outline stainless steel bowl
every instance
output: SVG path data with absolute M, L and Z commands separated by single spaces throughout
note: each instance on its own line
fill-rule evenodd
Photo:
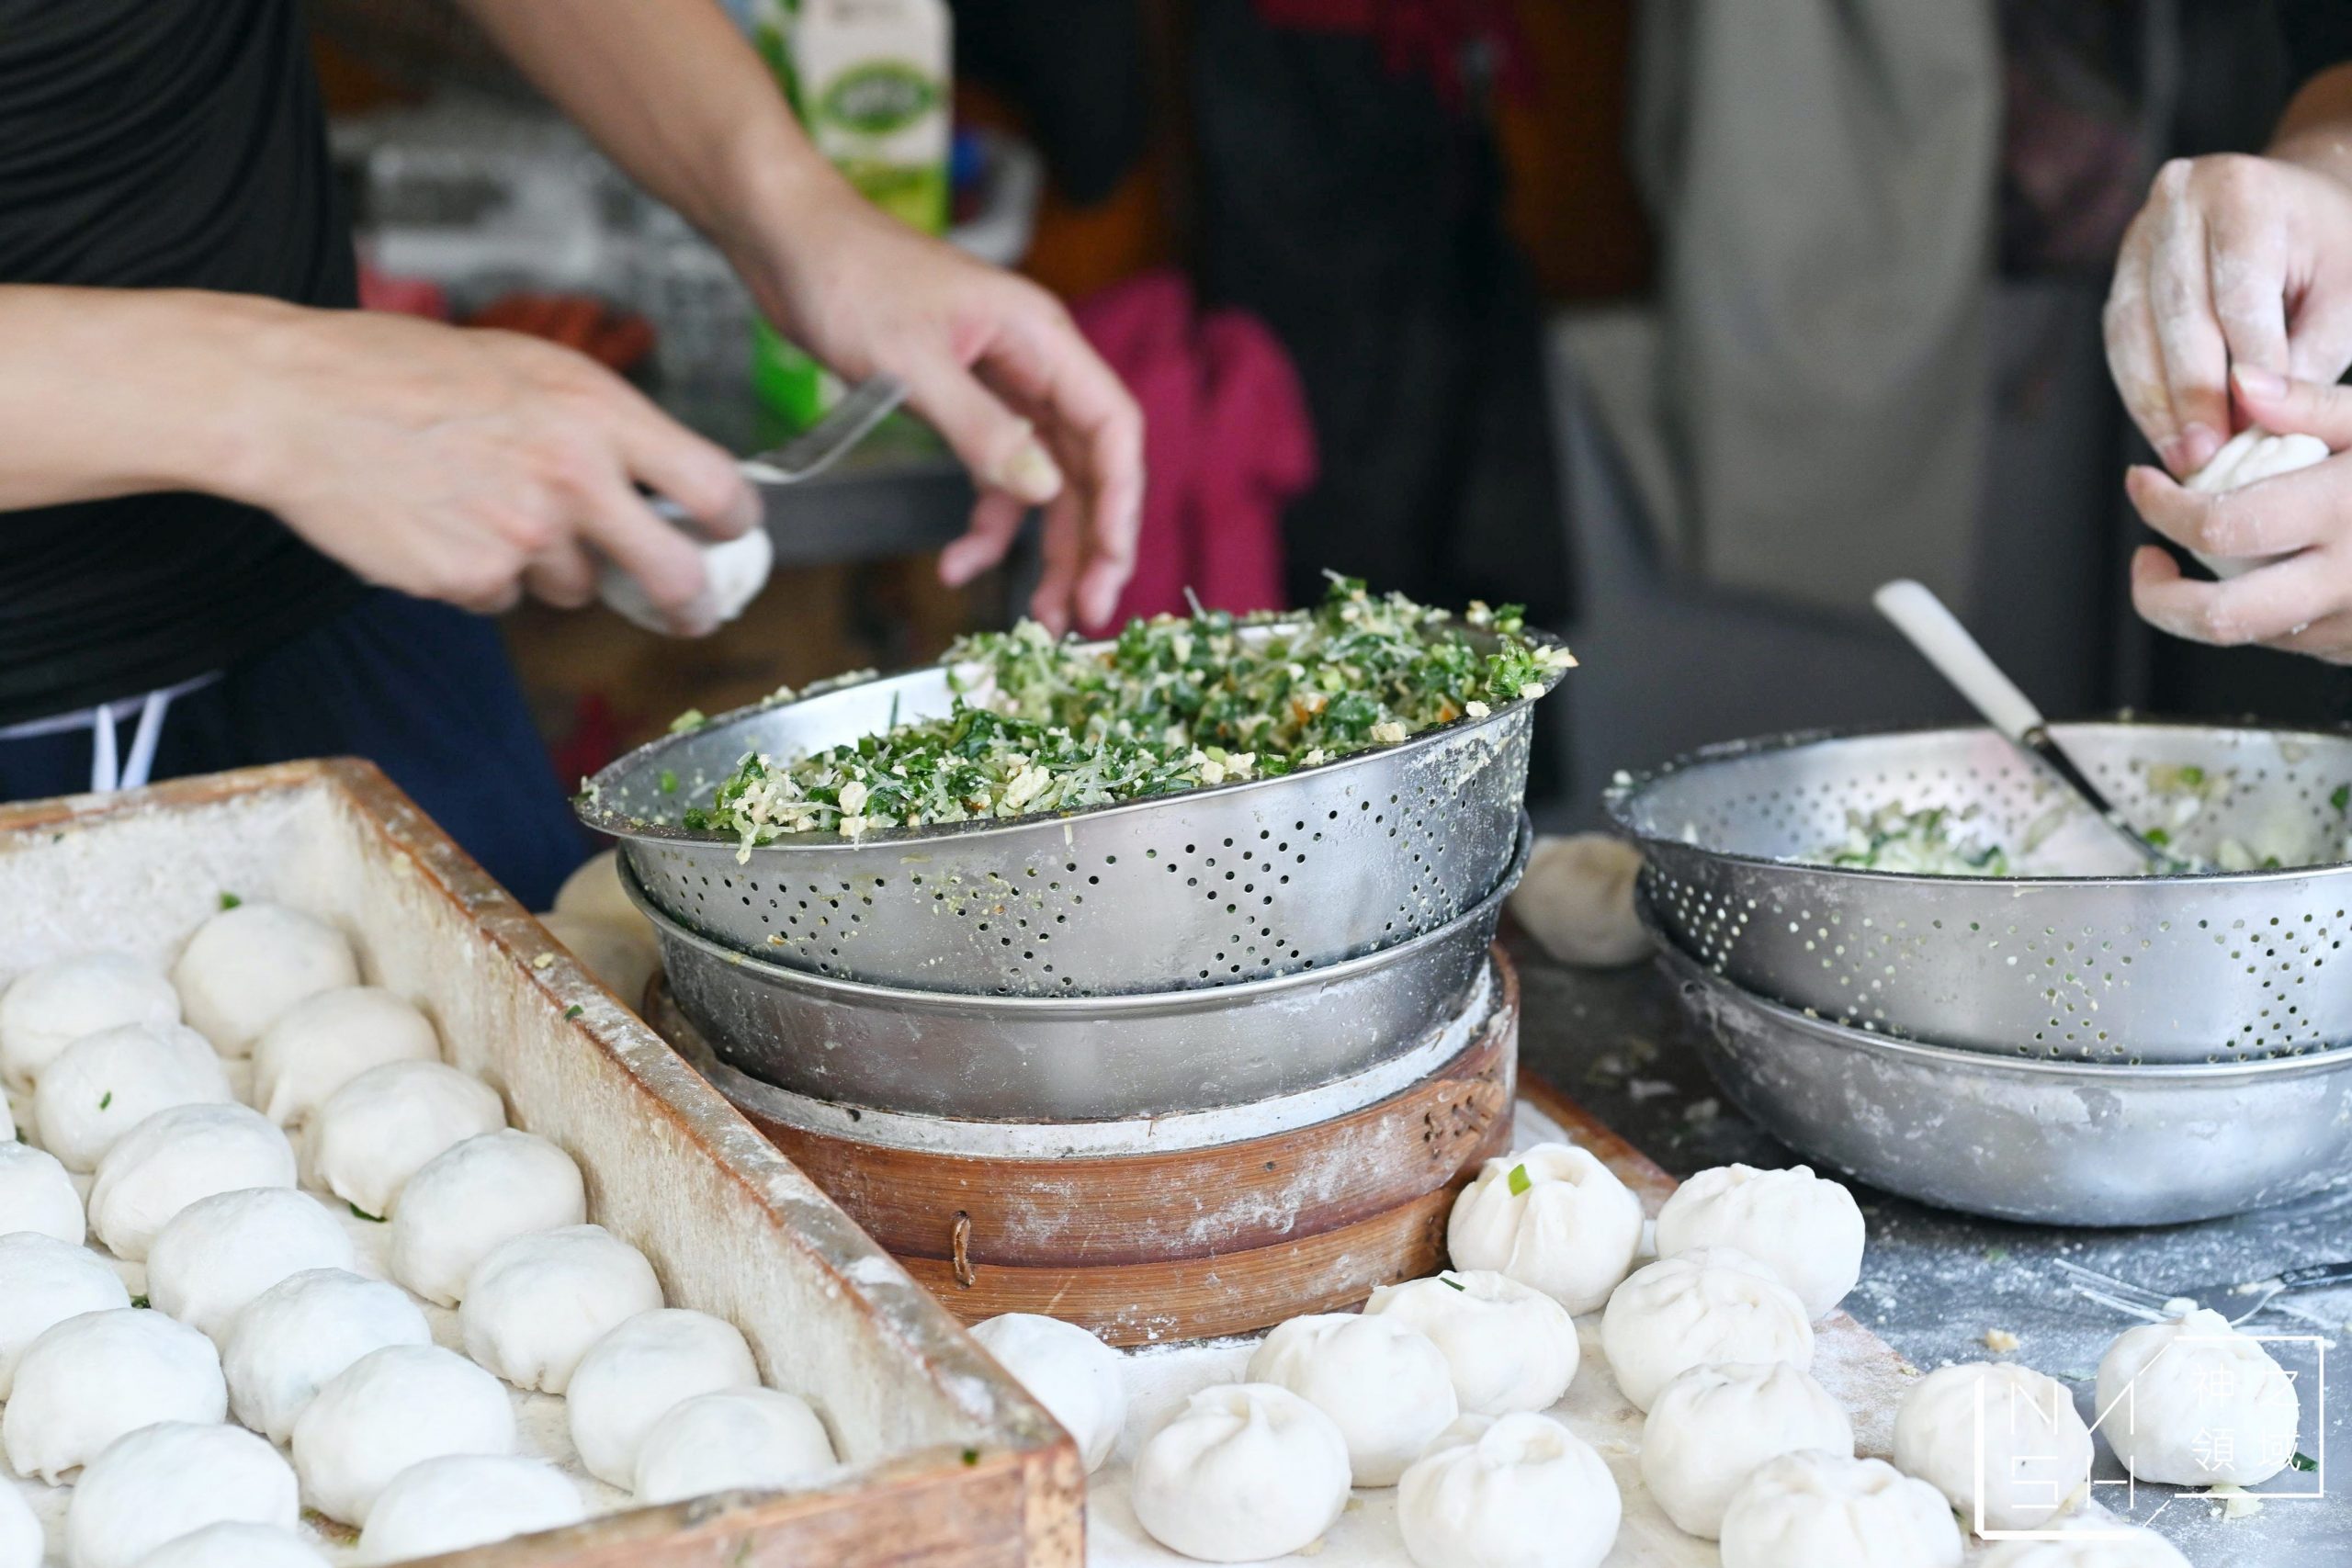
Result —
M 755 960 L 689 930 L 658 907 L 625 868 L 624 886 L 657 928 L 677 1006 L 729 1065 L 761 1080 L 827 1101 L 886 1111 L 976 1119 L 1075 1122 L 1209 1110 L 1303 1090 L 1363 1071 L 1413 1048 L 1459 1011 L 1482 976 L 1503 900 L 1522 870 L 1533 835 L 1522 821 L 1515 855 L 1486 897 L 1437 929 L 1369 955 L 1297 974 L 1204 989 L 1114 997 L 969 997 L 865 985 Z
M 1871 1031 L 1973 1050 L 2090 1062 L 2229 1062 L 2352 1043 L 2352 865 L 2163 877 L 2118 875 L 1947 876 L 1794 863 L 1839 844 L 1852 812 L 1939 807 L 1972 812 L 1986 840 L 2018 849 L 2050 832 L 2040 854 L 2113 855 L 2116 844 L 2034 764 L 1990 729 L 1950 729 L 1857 737 L 1794 736 L 1712 749 L 1611 791 L 1614 819 L 1645 852 L 1645 892 L 1675 945 L 1742 989 Z M 2061 741 L 2135 824 L 2167 825 L 2176 848 L 2211 859 L 2227 837 L 2295 859 L 2343 861 L 2352 812 L 2352 736 L 2252 728 L 2133 722 L 2054 726 Z M 2194 769 L 2214 796 L 2184 821 L 2177 769 Z
M 1697 963 L 1660 936 L 1661 961 L 1700 1030 L 1706 1063 L 1729 1099 L 1797 1151 L 1874 1186 L 1940 1207 L 2017 1221 L 2086 1226 L 2157 1225 L 2245 1213 L 2352 1180 L 2352 1048 L 2266 1061 L 2129 1066 L 2023 1059 L 1904 1042 L 1826 1021 L 1749 995 Z

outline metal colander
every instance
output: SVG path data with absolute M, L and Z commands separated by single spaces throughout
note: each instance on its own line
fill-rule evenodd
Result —
M 1526 780 L 1532 701 L 1525 699 L 1393 746 L 1294 773 L 1062 815 L 872 833 L 854 842 L 832 833 L 797 833 L 740 854 L 735 840 L 676 826 L 686 806 L 705 800 L 748 751 L 789 758 L 949 710 L 948 671 L 936 667 L 738 712 L 634 751 L 594 776 L 579 813 L 590 829 L 616 837 L 649 900 L 697 934 L 748 955 L 825 976 L 884 986 L 971 995 L 1084 996 L 1181 990 L 1272 978 L 1372 953 L 1442 927 L 1496 889 L 1510 865 Z
M 2352 1041 L 2352 865 L 2153 877 L 2121 875 L 1942 876 L 1790 863 L 1792 857 L 1824 855 L 1847 840 L 1850 816 L 1887 807 L 1966 810 L 1981 840 L 2005 844 L 2026 863 L 2114 865 L 2115 842 L 2035 764 L 1989 728 L 1838 738 L 1805 734 L 1714 748 L 1610 791 L 1610 812 L 1645 852 L 1645 892 L 1673 944 L 1745 990 L 1863 1030 L 1983 1051 L 2107 1063 L 2216 1061 L 2292 1054 Z M 2193 724 L 2112 722 L 2053 726 L 2060 741 L 2134 824 L 2165 826 L 2177 852 L 2211 860 L 2228 840 L 2283 863 L 2344 861 L 2352 787 L 2352 739 L 2342 734 Z

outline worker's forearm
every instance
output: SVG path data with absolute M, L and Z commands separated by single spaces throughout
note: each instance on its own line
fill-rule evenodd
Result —
M 2352 63 L 2340 64 L 2315 76 L 2297 93 L 2281 118 L 2269 152 L 2272 156 L 2292 162 L 2352 184 Z

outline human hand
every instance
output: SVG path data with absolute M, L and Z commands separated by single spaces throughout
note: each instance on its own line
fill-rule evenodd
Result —
M 638 485 L 676 502 L 712 538 L 734 538 L 759 523 L 759 502 L 727 452 L 673 423 L 632 387 L 577 352 L 531 337 L 368 312 L 286 311 L 257 331 L 235 418 L 246 446 L 223 490 L 273 512 L 305 539 L 373 583 L 489 613 L 512 605 L 524 592 L 561 607 L 582 607 L 596 597 L 599 557 L 624 570 L 680 633 L 707 632 L 686 614 L 705 584 L 705 569 L 695 543 L 654 513 Z
M 2126 232 L 2103 321 L 2110 372 L 2135 423 L 2174 476 L 2185 478 L 2201 468 L 2245 422 L 2232 420 L 2229 375 L 2233 364 L 2311 382 L 2333 382 L 2352 360 L 2352 188 L 2335 178 L 2280 159 L 2226 154 L 2167 163 L 2158 173 L 2146 203 Z

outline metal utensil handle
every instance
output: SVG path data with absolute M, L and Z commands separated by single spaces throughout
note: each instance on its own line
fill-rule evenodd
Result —
M 904 400 L 908 389 L 899 378 L 888 375 L 870 378 L 849 391 L 822 419 L 805 432 L 771 450 L 744 458 L 741 465 L 747 477 L 763 485 L 785 485 L 802 481 L 826 470 L 866 436 Z
M 2337 1262 L 2305 1266 L 2282 1271 L 2277 1278 L 2283 1289 L 2290 1291 L 2314 1288 L 2324 1285 L 2352 1282 L 2352 1259 Z

